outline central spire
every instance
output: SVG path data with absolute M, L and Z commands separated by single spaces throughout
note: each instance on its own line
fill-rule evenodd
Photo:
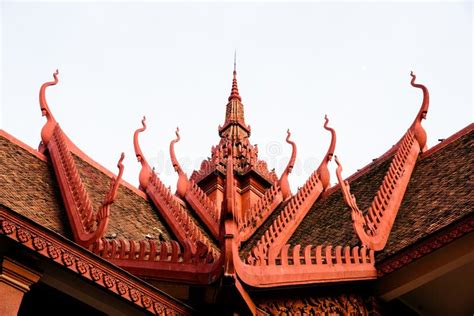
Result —
M 241 97 L 239 94 L 237 82 L 236 59 L 236 52 L 234 55 L 234 65 L 232 85 L 231 93 L 228 99 L 228 102 L 226 106 L 226 110 L 225 121 L 223 126 L 219 128 L 219 135 L 224 138 L 237 139 L 247 138 L 250 134 L 250 128 L 246 125 L 244 115 L 244 107 L 241 101 Z
M 241 98 L 238 91 L 237 78 L 236 79 L 237 74 L 236 69 L 236 50 L 234 53 L 234 63 L 233 78 L 232 85 L 231 94 L 228 99 L 228 101 L 231 101 L 233 99 L 237 99 L 241 102 Z

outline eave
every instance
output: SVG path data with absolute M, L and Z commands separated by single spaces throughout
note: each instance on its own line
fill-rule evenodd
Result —
M 159 314 L 165 311 L 175 314 L 191 315 L 194 311 L 189 307 L 123 270 L 93 254 L 76 244 L 59 235 L 4 207 L 0 207 L 0 235 L 16 242 L 26 249 L 33 251 L 39 255 L 73 272 L 79 277 L 92 282 L 112 295 L 117 295 L 122 299 L 152 314 Z

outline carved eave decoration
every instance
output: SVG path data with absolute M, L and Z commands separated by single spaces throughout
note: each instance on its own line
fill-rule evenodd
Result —
M 350 191 L 350 187 L 348 181 L 344 181 L 341 174 L 342 168 L 340 161 L 336 158 L 337 168 L 337 177 L 346 203 L 349 207 L 351 211 L 354 229 L 358 237 L 363 245 L 376 251 L 380 251 L 384 249 L 401 203 L 408 185 L 411 175 L 415 167 L 419 154 L 426 149 L 426 133 L 420 122 L 426 118 L 429 106 L 429 96 L 428 89 L 423 85 L 415 83 L 416 77 L 412 71 L 411 76 L 412 76 L 411 85 L 423 91 L 423 101 L 419 111 L 413 123 L 402 138 L 385 156 L 393 155 L 392 161 L 380 187 L 375 196 L 371 205 L 367 211 L 361 211 L 357 205 L 356 198 Z
M 53 166 L 67 212 L 75 242 L 84 247 L 88 247 L 101 238 L 102 238 L 106 230 L 110 214 L 110 207 L 115 199 L 124 168 L 122 162 L 124 158 L 123 152 L 118 163 L 119 175 L 111 180 L 110 189 L 98 211 L 94 211 L 92 205 L 89 195 L 82 181 L 76 166 L 75 161 L 69 147 L 73 144 L 66 136 L 55 119 L 47 103 L 45 94 L 47 87 L 58 84 L 58 70 L 53 74 L 54 81 L 44 83 L 40 90 L 39 99 L 42 115 L 46 117 L 47 121 L 41 132 L 41 141 L 39 150 L 48 154 Z
M 114 294 L 149 313 L 157 315 L 191 315 L 194 311 L 189 307 L 159 292 L 155 288 L 117 267 L 112 263 L 102 260 L 83 248 L 25 218 L 7 209 L 0 207 L 0 234 L 14 241 L 37 254 L 74 273 L 79 277 L 89 281 L 113 295 Z

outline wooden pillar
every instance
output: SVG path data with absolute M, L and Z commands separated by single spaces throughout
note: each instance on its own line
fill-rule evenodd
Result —
M 40 279 L 40 274 L 9 258 L 5 257 L 1 259 L 0 270 L 0 315 L 4 316 L 17 315 L 19 309 L 22 301 L 23 295 L 30 290 L 30 286 L 35 283 Z

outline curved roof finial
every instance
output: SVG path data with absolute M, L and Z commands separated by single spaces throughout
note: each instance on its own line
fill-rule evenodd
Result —
M 112 182 L 112 187 L 105 199 L 103 206 L 109 205 L 113 203 L 117 195 L 118 190 L 123 173 L 124 169 L 123 161 L 126 155 L 122 152 L 119 160 L 117 164 L 117 166 L 119 170 L 119 172 L 117 176 Z
M 176 139 L 172 140 L 169 147 L 170 155 L 172 162 L 172 164 L 175 170 L 178 174 L 182 174 L 184 173 L 176 157 L 174 147 L 176 143 L 180 141 L 179 127 L 177 127 L 175 132 L 176 136 Z
M 291 157 L 287 165 L 280 178 L 279 182 L 284 201 L 292 195 L 288 179 L 288 176 L 291 172 L 294 166 L 296 160 L 297 150 L 296 143 L 290 140 L 291 134 L 290 130 L 288 128 L 287 133 L 286 142 L 292 146 L 292 152 Z
M 429 92 L 425 85 L 420 84 L 416 83 L 415 84 L 416 76 L 412 70 L 410 74 L 412 78 L 410 83 L 413 87 L 421 89 L 423 93 L 423 101 L 419 111 L 412 126 L 415 136 L 420 146 L 420 149 L 425 150 L 427 136 L 425 131 L 421 125 L 421 121 L 426 118 L 427 113 L 429 108 Z
M 330 161 L 331 159 L 334 154 L 336 143 L 336 133 L 334 129 L 330 127 L 328 127 L 329 120 L 326 114 L 324 118 L 325 120 L 325 122 L 323 127 L 327 130 L 331 132 L 331 141 L 330 146 L 325 157 Z
M 426 86 L 416 83 L 415 84 L 416 76 L 412 70 L 410 74 L 412 78 L 410 84 L 414 87 L 421 89 L 423 93 L 423 101 L 418 114 L 417 118 L 421 121 L 421 119 L 424 119 L 423 114 L 427 114 L 429 107 L 429 92 Z
M 39 96 L 40 108 L 43 113 L 43 116 L 47 116 L 48 120 L 49 118 L 54 119 L 51 112 L 47 102 L 45 93 L 47 87 L 56 85 L 58 82 L 58 75 L 59 73 L 57 68 L 56 71 L 53 73 L 54 81 L 45 82 L 41 87 L 40 90 Z
M 177 191 L 178 196 L 183 197 L 184 197 L 185 194 L 188 186 L 188 181 L 187 176 L 184 172 L 179 163 L 176 157 L 175 151 L 174 148 L 175 144 L 180 141 L 179 127 L 177 127 L 176 130 L 175 135 L 176 133 L 176 139 L 172 140 L 169 147 L 172 164 L 175 170 L 178 174 Z
M 138 137 L 139 133 L 145 131 L 147 127 L 146 124 L 146 118 L 144 115 L 142 121 L 142 128 L 137 129 L 134 133 L 134 137 L 133 139 L 135 152 L 138 162 L 140 162 L 142 166 L 139 176 L 140 189 L 146 190 L 150 179 L 152 175 L 152 171 L 150 167 L 143 154 L 138 141 Z
M 330 185 L 330 174 L 327 166 L 329 162 L 334 154 L 336 143 L 336 133 L 334 129 L 328 126 L 329 119 L 328 118 L 326 114 L 325 117 L 325 122 L 323 127 L 327 130 L 331 132 L 331 142 L 327 152 L 317 171 L 320 179 L 322 183 L 324 190 Z
M 51 138 L 53 133 L 54 128 L 56 125 L 56 121 L 48 105 L 46 98 L 46 91 L 47 87 L 56 85 L 58 82 L 58 69 L 53 73 L 54 81 L 45 82 L 40 88 L 39 97 L 40 108 L 42 113 L 42 116 L 46 116 L 47 122 L 43 127 L 41 133 L 42 142 L 40 146 L 41 151 L 44 151 L 46 146 Z

